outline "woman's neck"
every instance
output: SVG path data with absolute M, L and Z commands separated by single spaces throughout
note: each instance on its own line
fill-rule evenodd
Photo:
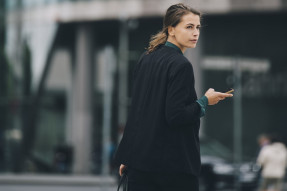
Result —
M 174 37 L 170 36 L 169 36 L 167 40 L 169 42 L 177 46 L 182 52 L 183 54 L 186 50 L 186 47 L 184 47 L 180 46 Z

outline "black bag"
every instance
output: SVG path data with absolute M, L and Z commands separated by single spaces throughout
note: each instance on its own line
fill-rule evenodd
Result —
M 126 168 L 123 172 L 123 173 L 120 179 L 117 191 L 121 191 L 120 190 L 121 185 L 123 187 L 123 191 L 128 191 L 128 179 L 127 170 Z

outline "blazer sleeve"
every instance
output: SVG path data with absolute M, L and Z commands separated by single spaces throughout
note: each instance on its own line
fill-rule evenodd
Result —
M 194 87 L 194 79 L 192 66 L 189 62 L 184 64 L 177 64 L 180 66 L 171 73 L 169 77 L 167 89 L 166 106 L 166 119 L 169 125 L 169 126 L 177 128 L 183 126 L 189 126 L 191 125 L 200 119 L 200 114 L 201 110 L 200 106 L 196 101 L 196 95 Z
M 264 150 L 266 150 L 266 146 L 264 147 L 263 147 L 259 153 L 257 160 L 257 164 L 262 165 L 260 166 L 264 166 L 266 159 L 266 155 L 265 157 L 266 153 L 265 155 L 266 151 Z

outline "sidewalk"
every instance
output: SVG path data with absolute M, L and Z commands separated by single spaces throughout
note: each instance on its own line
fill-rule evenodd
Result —
M 1 184 L 10 185 L 65 185 L 92 186 L 115 186 L 117 183 L 116 178 L 111 176 L 94 176 L 88 175 L 90 176 L 84 175 L 83 176 L 77 175 L 46 175 L 18 174 L 1 174 L 0 177 L 0 186 Z

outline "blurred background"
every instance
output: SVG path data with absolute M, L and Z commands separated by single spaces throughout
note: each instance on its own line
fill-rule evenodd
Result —
M 239 190 L 248 185 L 248 190 L 254 190 L 258 183 L 257 179 L 258 169 L 255 164 L 260 147 L 257 142 L 258 136 L 263 133 L 278 133 L 287 144 L 286 108 L 287 104 L 287 56 L 285 47 L 287 43 L 287 0 L 165 0 L 0 0 L 0 190 L 9 190 L 9 184 L 54 184 L 101 185 L 100 190 L 115 189 L 118 167 L 113 165 L 112 158 L 123 132 L 131 99 L 132 71 L 139 57 L 148 45 L 150 37 L 161 29 L 163 16 L 170 5 L 181 2 L 203 11 L 201 38 L 196 49 L 186 51 L 185 56 L 193 63 L 197 91 L 199 98 L 210 86 L 218 91 L 227 91 L 230 87 L 235 89 L 234 98 L 226 100 L 213 107 L 209 107 L 206 115 L 202 121 L 201 131 L 203 170 L 203 181 L 218 180 L 217 182 L 210 182 L 201 190 L 234 189 Z M 212 176 L 221 177 L 213 180 Z

